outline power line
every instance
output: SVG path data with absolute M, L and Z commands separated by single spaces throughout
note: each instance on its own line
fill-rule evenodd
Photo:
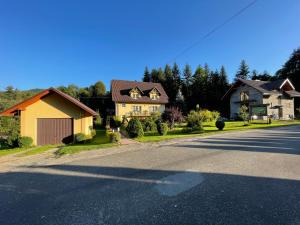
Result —
M 176 59 L 180 57 L 190 50 L 196 46 L 204 40 L 227 24 L 240 15 L 255 4 L 259 0 L 255 0 L 253 1 L 252 1 L 248 4 L 239 10 L 228 18 L 223 22 L 216 26 L 211 30 L 207 33 L 202 36 L 201 39 L 195 42 L 180 52 L 171 60 L 168 62 L 170 63 L 174 61 L 176 61 Z

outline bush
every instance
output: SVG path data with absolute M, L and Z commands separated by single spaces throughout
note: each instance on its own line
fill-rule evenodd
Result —
M 129 137 L 133 138 L 137 137 L 141 137 L 145 135 L 144 134 L 143 128 L 141 123 L 138 119 L 134 118 L 130 120 L 127 127 L 126 128 L 127 134 L 128 132 Z
M 92 139 L 91 135 L 86 135 L 82 133 L 79 133 L 75 134 L 75 143 L 84 143 Z
M 216 124 L 216 126 L 219 130 L 223 130 L 224 126 L 225 128 L 225 124 L 224 120 L 220 119 L 218 121 L 217 119 L 215 126 Z
M 121 136 L 119 132 L 113 132 L 109 133 L 109 138 L 111 143 L 119 143 L 121 139 Z
M 96 128 L 100 128 L 102 125 L 102 119 L 100 115 L 99 110 L 97 110 L 97 115 L 96 115 L 94 123 Z
M 12 134 L 9 136 L 8 136 L 6 140 L 7 140 L 7 143 L 9 147 L 14 148 L 19 146 L 18 144 L 19 134 L 15 133 L 13 134 Z
M 122 125 L 122 121 L 119 119 L 115 117 L 112 117 L 110 121 L 110 127 L 115 128 L 117 128 L 121 126 Z
M 163 136 L 167 134 L 168 130 L 168 126 L 167 123 L 158 123 L 157 128 L 158 133 Z
M 23 136 L 21 137 L 19 137 L 18 140 L 18 147 L 23 148 L 27 148 L 32 146 L 33 140 L 31 137 Z
M 91 137 L 95 137 L 96 135 L 96 130 L 95 129 L 91 129 L 90 131 L 90 135 Z
M 143 121 L 142 122 L 143 130 L 146 131 L 150 131 L 155 132 L 157 130 L 157 126 L 156 123 L 151 119 L 153 118 L 147 118 Z
M 200 112 L 195 111 L 191 111 L 188 115 L 187 118 L 187 127 L 189 127 L 193 129 L 203 129 L 202 126 L 202 117 L 200 113 Z
M 183 116 L 181 110 L 177 107 L 169 107 L 171 108 L 166 108 L 165 112 L 162 115 L 162 119 L 167 122 L 170 126 L 171 129 L 173 129 L 175 125 L 175 122 L 181 123 L 183 120 Z
M 4 138 L 0 138 L 0 151 L 1 149 L 5 149 L 9 148 L 9 146 L 6 139 Z

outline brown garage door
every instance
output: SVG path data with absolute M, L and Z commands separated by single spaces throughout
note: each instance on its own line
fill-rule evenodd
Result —
M 64 119 L 58 118 L 52 119 L 39 118 L 37 121 L 37 144 L 40 145 L 56 144 L 69 143 L 73 141 L 73 119 Z

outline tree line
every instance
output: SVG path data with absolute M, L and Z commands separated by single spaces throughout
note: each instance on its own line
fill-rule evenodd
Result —
M 150 72 L 147 66 L 144 71 L 143 80 L 145 82 L 154 82 L 161 83 L 169 97 L 169 106 L 176 106 L 180 107 L 182 111 L 186 113 L 192 109 L 196 109 L 197 104 L 200 108 L 204 108 L 212 110 L 217 110 L 225 113 L 228 107 L 221 100 L 222 96 L 225 94 L 229 87 L 228 77 L 224 65 L 218 70 L 211 70 L 207 64 L 203 66 L 200 65 L 193 71 L 190 65 L 187 63 L 181 71 L 179 67 L 175 62 L 172 67 L 166 64 L 164 68 L 152 69 Z
M 193 71 L 190 65 L 185 65 L 181 70 L 175 62 L 173 66 L 167 65 L 163 68 L 154 68 L 150 71 L 146 66 L 142 80 L 146 82 L 158 82 L 162 84 L 169 97 L 170 102 L 169 106 L 179 106 L 183 112 L 187 112 L 192 109 L 195 109 L 197 105 L 202 108 L 221 111 L 222 115 L 227 116 L 229 111 L 229 100 L 221 101 L 222 97 L 230 87 L 227 74 L 224 65 L 218 70 L 211 70 L 207 64 L 203 66 L 199 65 Z M 249 67 L 244 59 L 242 60 L 235 75 L 235 80 L 238 78 L 268 81 L 289 78 L 295 86 L 296 90 L 300 91 L 300 48 L 294 50 L 290 57 L 277 72 L 273 75 L 264 70 L 261 74 L 255 70 L 250 71 Z M 72 84 L 65 86 L 59 86 L 58 89 L 82 101 L 94 109 L 103 109 L 103 114 L 105 108 L 113 108 L 113 104 L 109 102 L 110 94 L 102 81 L 99 81 L 88 87 L 82 87 Z M 42 91 L 42 89 L 34 89 L 21 91 L 9 85 L 4 91 L 0 92 L 0 111 L 20 102 Z M 295 102 L 296 109 L 300 106 L 300 99 L 296 97 Z

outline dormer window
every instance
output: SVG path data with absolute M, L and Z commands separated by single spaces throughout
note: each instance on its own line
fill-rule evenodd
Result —
M 151 91 L 149 94 L 149 96 L 151 100 L 155 100 L 159 99 L 160 95 L 159 97 L 159 93 L 155 88 L 152 90 Z
M 140 98 L 141 97 L 141 93 L 140 93 L 139 89 L 135 88 L 131 90 L 130 93 L 131 98 L 136 99 Z

